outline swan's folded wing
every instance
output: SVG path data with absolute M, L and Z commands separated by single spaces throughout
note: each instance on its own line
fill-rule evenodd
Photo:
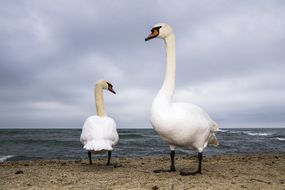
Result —
M 98 139 L 101 139 L 103 136 L 102 128 L 103 123 L 99 117 L 99 120 L 97 116 L 92 116 L 88 118 L 87 118 L 83 126 L 81 135 L 80 140 L 83 145 L 84 145 L 88 142 Z
M 211 146 L 217 147 L 219 144 L 219 143 L 214 133 L 211 133 L 209 137 L 208 144 Z
M 113 146 L 114 145 L 117 144 L 118 140 L 119 140 L 119 136 L 118 135 L 115 121 L 111 118 L 109 117 L 107 122 L 106 123 L 106 130 L 104 130 L 104 138 L 105 140 L 109 140 Z
M 215 132 L 218 131 L 219 127 L 217 123 L 212 120 L 210 120 L 210 123 L 211 129 L 210 129 L 213 134 Z
M 217 131 L 219 127 L 218 126 L 210 117 L 208 114 L 208 113 L 198 106 L 194 104 L 182 102 L 176 102 L 172 104 L 173 111 L 175 112 L 172 112 L 178 116 L 176 117 L 184 117 L 192 121 L 191 122 L 191 123 L 200 122 L 202 121 L 207 123 L 210 127 L 211 132 L 213 132 Z

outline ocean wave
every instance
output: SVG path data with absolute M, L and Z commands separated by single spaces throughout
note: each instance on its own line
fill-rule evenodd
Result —
M 190 154 L 193 152 L 193 151 L 185 149 L 180 148 L 177 150 L 183 153 Z
M 245 131 L 229 130 L 223 130 L 221 131 L 219 128 L 219 131 L 223 132 L 233 134 L 241 134 L 245 132 Z
M 249 132 L 245 132 L 245 134 L 252 136 L 269 136 L 273 134 L 271 133 L 263 133 Z
M 0 159 L 0 163 L 2 163 L 6 161 L 6 160 L 10 158 L 15 157 L 14 155 L 8 155 L 4 156 L 1 156 Z
M 219 131 L 232 134 L 244 134 L 252 136 L 268 136 L 272 135 L 272 133 L 258 132 L 249 131 L 245 131 L 241 130 L 242 131 L 234 130 L 219 130 Z
M 280 141 L 285 141 L 285 138 L 278 137 L 274 138 Z
M 38 139 L 34 138 L 36 139 L 16 139 L 18 140 L 11 139 L 5 140 L 1 142 L 12 142 L 16 144 L 31 144 L 48 143 L 71 143 L 76 142 L 78 141 L 77 137 L 76 139 L 50 139 L 52 140 L 46 139 Z
M 156 135 L 151 134 L 147 134 L 135 133 L 119 133 L 119 137 L 122 138 L 133 138 L 131 139 L 136 138 L 152 138 Z

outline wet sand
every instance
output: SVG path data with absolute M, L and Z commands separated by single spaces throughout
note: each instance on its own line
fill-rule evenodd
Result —
M 0 164 L 0 189 L 55 189 L 59 190 L 64 189 L 137 189 L 231 189 L 256 189 L 285 190 L 285 154 L 280 155 L 269 155 L 209 156 L 203 157 L 202 174 L 191 176 L 180 176 L 179 171 L 183 169 L 195 170 L 197 166 L 197 158 L 177 155 L 176 160 L 176 172 L 168 173 L 153 173 L 154 169 L 168 168 L 170 161 L 168 156 L 160 157 L 128 158 L 111 158 L 112 166 L 106 166 L 106 159 L 97 159 L 93 155 L 93 165 L 89 165 L 87 158 L 84 160 L 56 160 L 46 161 L 42 160 L 30 161 L 10 161 Z

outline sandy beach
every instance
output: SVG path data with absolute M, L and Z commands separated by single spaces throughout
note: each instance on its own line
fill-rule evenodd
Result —
M 197 161 L 195 157 L 177 156 L 176 161 L 176 166 L 177 172 L 167 173 L 154 173 L 153 169 L 166 168 L 170 165 L 168 156 L 158 157 L 130 158 L 112 158 L 112 166 L 105 166 L 106 159 L 93 159 L 93 165 L 89 165 L 88 160 L 56 160 L 46 161 L 42 160 L 30 161 L 10 161 L 0 164 L 0 189 L 92 189 L 268 189 L 272 190 L 285 189 L 285 154 L 280 155 L 267 155 L 209 156 L 203 157 L 203 163 L 202 174 L 194 176 L 180 176 L 179 171 L 183 169 L 195 170 L 197 165 Z

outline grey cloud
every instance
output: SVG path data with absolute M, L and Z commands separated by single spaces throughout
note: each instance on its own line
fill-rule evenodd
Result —
M 285 38 L 284 1 L 261 1 L 257 2 L 225 1 L 171 1 L 167 3 L 159 1 L 132 2 L 128 1 L 112 2 L 90 1 L 61 1 L 54 3 L 47 1 L 31 1 L 16 2 L 10 1 L 2 1 L 0 9 L 0 100 L 1 106 L 0 127 L 80 127 L 87 116 L 95 113 L 93 89 L 96 80 L 104 78 L 112 82 L 118 93 L 115 97 L 105 92 L 106 108 L 109 114 L 116 119 L 120 127 L 150 127 L 148 116 L 151 103 L 163 80 L 165 61 L 164 48 L 162 40 L 155 40 L 145 43 L 144 39 L 153 25 L 159 22 L 168 22 L 173 26 L 177 40 L 177 83 L 176 100 L 183 100 L 195 103 L 205 108 L 221 126 L 244 126 L 260 126 L 256 123 L 265 122 L 263 126 L 280 127 L 284 122 L 284 94 L 283 75 L 285 55 L 283 51 Z M 245 101 L 247 105 L 240 104 Z

